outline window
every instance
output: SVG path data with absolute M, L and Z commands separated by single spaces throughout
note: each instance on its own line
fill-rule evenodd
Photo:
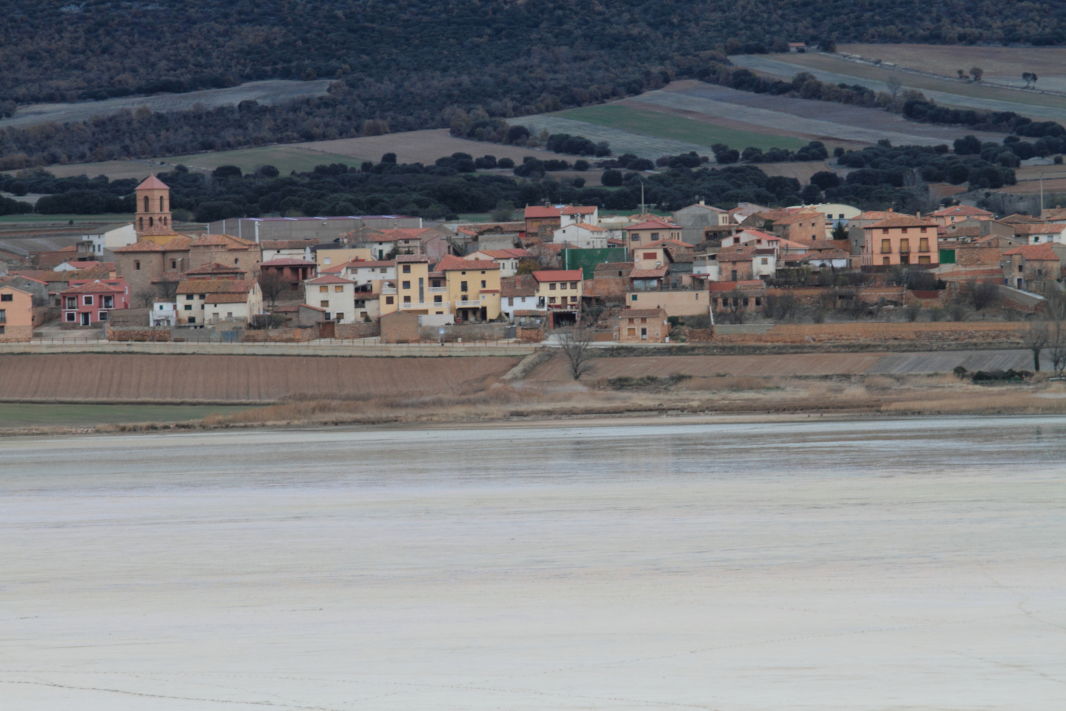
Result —
M 89 306 L 94 304 L 94 300 L 92 295 L 84 295 L 83 298 L 83 305 Z
M 343 321 L 344 319 L 344 314 L 340 312 L 333 314 L 335 320 L 338 321 Z M 228 314 L 229 317 L 232 318 L 232 314 Z
M 487 283 L 486 280 L 481 280 L 480 283 L 480 287 L 483 289 L 487 287 Z
M 555 304 L 556 302 L 556 297 L 552 296 L 553 297 L 549 297 L 548 302 L 550 304 Z
M 150 209 L 149 200 L 148 196 L 144 196 L 143 201 L 143 211 L 147 213 Z
M 328 308 L 329 304 L 329 300 L 321 300 L 320 303 L 320 307 L 324 308 Z
M 570 298 L 570 302 L 572 303 L 576 303 L 577 301 L 577 297 L 575 296 L 571 296 Z
M 66 303 L 65 308 L 72 309 L 77 309 L 77 301 L 76 297 L 67 297 L 65 301 Z
M 433 301 L 435 304 L 439 304 L 443 303 L 442 300 L 442 296 L 438 294 L 439 295 L 435 295 Z
M 107 321 L 108 319 L 108 312 L 106 311 L 102 311 L 98 312 L 98 320 L 101 321 Z
M 411 273 L 411 268 L 409 264 L 404 264 L 402 267 L 402 273 L 407 274 Z
M 891 240 L 887 239 L 881 239 L 881 254 L 887 254 L 891 253 Z
M 902 233 L 905 234 L 908 232 L 908 228 L 907 227 L 903 227 L 901 230 Z
M 189 317 L 188 322 L 190 324 L 195 324 L 197 321 L 196 317 Z
M 404 289 L 410 289 L 411 287 L 411 282 L 408 280 L 406 280 L 401 283 L 401 288 Z
M 768 265 L 768 259 L 767 257 L 763 257 L 760 259 L 760 263 L 763 265 Z
M 905 238 L 900 240 L 900 253 L 910 253 L 910 246 L 909 239 Z
M 549 282 L 549 290 L 555 290 L 557 289 L 557 285 L 555 282 L 551 282 L 550 284 Z
M 13 294 L 8 293 L 6 294 L 0 294 L 0 301 L 6 302 L 10 302 L 13 301 Z
M 206 295 L 204 294 L 199 294 L 198 297 L 200 300 L 204 300 L 206 297 Z
M 888 257 L 883 257 L 882 262 L 883 265 L 889 265 L 890 263 L 890 258 Z
M 646 252 L 644 253 L 643 254 L 643 259 L 648 260 L 652 260 L 656 259 L 658 253 L 654 252 Z
M 114 308 L 114 298 L 111 296 L 104 296 L 102 306 L 105 308 Z
M 187 300 L 193 300 L 194 296 L 190 294 L 187 294 L 183 297 Z
M 918 260 L 918 264 L 931 264 L 931 257 L 927 255 L 919 255 Z
M 6 322 L 6 310 L 0 310 L 0 323 L 2 323 Z
M 191 304 L 188 304 L 184 306 L 184 310 L 187 311 L 191 311 L 193 307 L 192 306 Z
M 165 209 L 165 201 L 164 203 L 165 198 L 161 195 L 159 198 L 159 211 L 164 213 Z
M 385 299 L 387 305 L 393 305 L 394 303 L 394 297 L 392 296 L 386 296 Z
M 171 262 L 171 269 L 176 269 L 177 267 L 177 261 L 172 259 Z
M 468 290 L 468 282 L 466 281 L 461 281 L 460 284 L 460 291 L 463 292 L 467 292 Z
M 654 241 L 659 241 L 660 239 L 660 234 L 658 233 L 651 233 L 651 240 Z
M 919 243 L 919 252 L 929 252 L 929 243 L 928 238 L 920 238 Z
M 71 323 L 75 322 L 75 314 L 73 313 L 66 313 L 66 321 Z
M 637 234 L 633 234 L 631 237 L 631 241 L 634 242 L 635 242 L 639 241 L 639 237 Z
M 341 285 L 335 285 L 334 290 L 335 293 L 343 293 L 343 286 Z
M 631 301 L 636 302 L 638 299 L 638 295 L 636 294 L 632 294 L 630 298 L 631 298 Z
M 140 270 L 141 268 L 141 263 L 139 260 L 135 260 L 134 263 L 134 269 L 136 270 Z
M 0 335 L 4 335 L 6 331 L 6 327 L 2 325 L 0 325 Z
M 406 304 L 410 304 L 411 302 L 411 298 L 408 294 L 403 297 L 403 303 Z

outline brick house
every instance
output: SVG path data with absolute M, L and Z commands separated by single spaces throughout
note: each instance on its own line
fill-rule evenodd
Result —
M 1003 251 L 1001 265 L 1005 284 L 1018 289 L 1030 291 L 1041 291 L 1051 282 L 1061 280 L 1063 259 L 1066 255 L 1066 245 L 1054 243 L 1045 243 L 1034 245 L 1026 245 Z
M 60 292 L 61 319 L 63 323 L 81 326 L 92 326 L 109 321 L 112 311 L 129 308 L 129 287 L 123 278 L 116 279 L 72 280 L 66 289 Z
M 622 342 L 644 342 L 659 343 L 664 342 L 669 335 L 670 329 L 666 312 L 662 309 L 657 307 L 650 309 L 625 309 L 616 318 L 616 340 Z
M 897 214 L 888 218 L 863 227 L 862 266 L 938 265 L 939 261 L 938 230 L 936 222 L 932 219 L 901 214 Z

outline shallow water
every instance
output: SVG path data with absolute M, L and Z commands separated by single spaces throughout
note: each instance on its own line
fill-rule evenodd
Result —
M 265 431 L 0 440 L 0 699 L 12 709 L 200 709 L 261 706 L 294 709 L 1062 709 L 1066 694 L 1066 418 L 941 418 L 883 421 L 589 427 L 342 431 Z

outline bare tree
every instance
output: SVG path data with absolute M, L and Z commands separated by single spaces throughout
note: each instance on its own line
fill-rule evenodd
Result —
M 146 308 L 151 307 L 153 303 L 158 297 L 158 293 L 156 289 L 152 287 L 146 287 L 137 291 L 134 295 L 134 300 L 142 307 Z
M 271 306 L 275 305 L 278 297 L 289 287 L 278 271 L 272 270 L 262 271 L 259 278 L 259 284 L 264 296 L 268 299 Z
M 975 83 L 981 82 L 983 75 L 983 69 L 979 67 L 975 66 L 969 70 L 969 73 Z
M 886 85 L 890 94 L 893 99 L 897 98 L 902 88 L 902 81 L 893 73 L 886 81 Z
M 574 380 L 579 380 L 581 376 L 590 370 L 591 366 L 590 360 L 592 356 L 591 347 L 591 333 L 585 328 L 581 326 L 576 326 L 561 333 L 559 339 L 561 348 L 568 361 L 569 369 Z
M 1034 372 L 1040 372 L 1040 359 L 1041 351 L 1048 345 L 1050 338 L 1048 327 L 1046 322 L 1033 320 L 1030 324 L 1028 329 L 1022 336 L 1023 343 L 1027 349 L 1031 351 L 1033 356 Z
M 1025 88 L 1032 88 L 1035 83 L 1038 79 L 1038 77 L 1035 73 L 1029 72 L 1022 72 L 1022 78 L 1025 83 Z

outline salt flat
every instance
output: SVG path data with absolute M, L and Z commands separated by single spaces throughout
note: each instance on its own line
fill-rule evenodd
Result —
M 0 698 L 4 709 L 645 709 L 1062 709 L 1066 700 L 1066 420 L 1059 418 L 957 418 L 886 421 L 590 427 L 340 431 L 286 431 L 0 440 Z

